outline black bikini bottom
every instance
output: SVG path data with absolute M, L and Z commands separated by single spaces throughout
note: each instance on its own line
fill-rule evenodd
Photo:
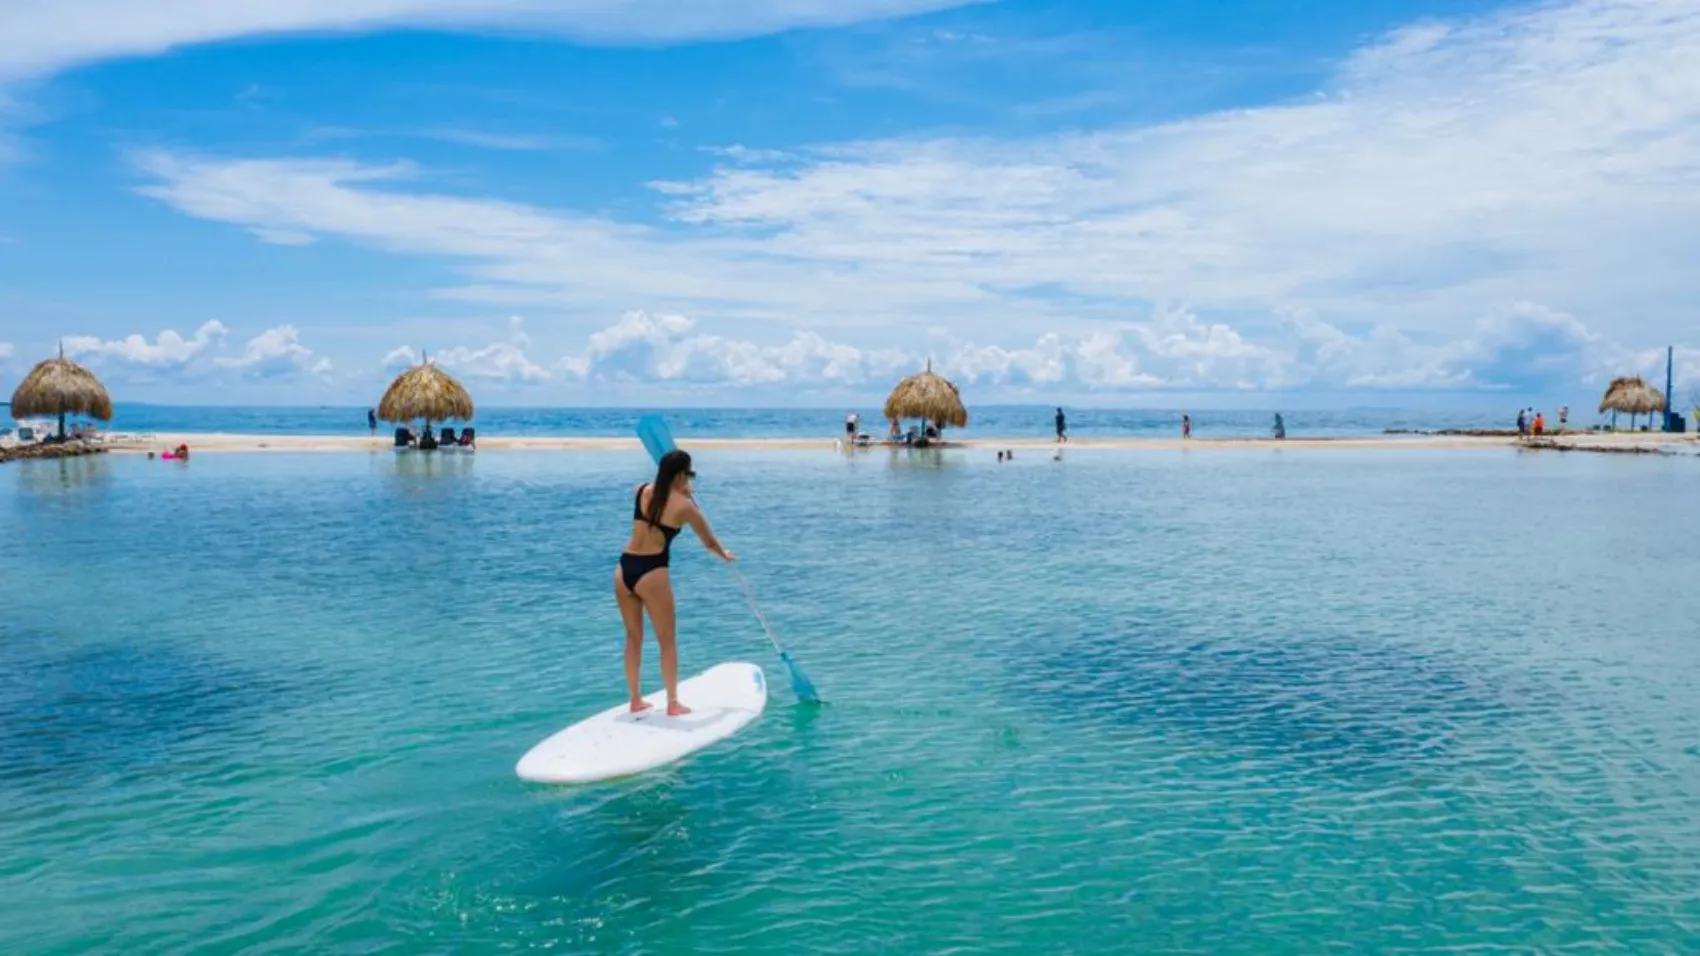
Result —
M 638 582 L 651 571 L 668 567 L 669 563 L 669 553 L 665 551 L 654 554 L 640 555 L 622 552 L 619 562 L 620 573 L 625 586 L 634 593 Z

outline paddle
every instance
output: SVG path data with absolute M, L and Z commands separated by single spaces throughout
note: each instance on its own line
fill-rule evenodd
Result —
M 734 564 L 728 563 L 729 567 L 747 602 L 788 670 L 795 695 L 803 702 L 818 703 L 820 699 L 815 687 L 777 640 L 765 617 L 756 602 L 753 593 Z M 638 421 L 636 431 L 645 448 L 658 465 L 663 455 L 676 447 L 665 421 L 656 415 L 643 415 Z

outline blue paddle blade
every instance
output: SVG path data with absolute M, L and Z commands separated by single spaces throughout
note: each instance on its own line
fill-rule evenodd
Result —
M 674 441 L 664 420 L 659 415 L 647 414 L 639 418 L 636 427 L 637 434 L 648 452 L 657 463 L 668 452 L 675 448 Z
M 780 655 L 788 669 L 794 693 L 800 701 L 811 703 L 820 703 L 820 697 L 812 683 L 802 672 L 791 658 L 788 652 L 782 651 Z

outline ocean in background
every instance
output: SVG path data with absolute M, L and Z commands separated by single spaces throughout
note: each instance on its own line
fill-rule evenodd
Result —
M 676 434 L 721 438 L 760 438 L 837 437 L 842 433 L 846 414 L 856 410 L 862 415 L 862 430 L 881 436 L 887 428 L 878 408 L 798 409 L 665 408 L 654 409 L 481 407 L 475 425 L 482 436 L 596 436 L 631 437 L 637 417 L 647 411 L 664 411 Z M 216 432 L 246 434 L 351 435 L 368 433 L 365 407 L 250 407 L 172 406 L 123 403 L 109 428 L 123 432 Z M 1515 426 L 1516 408 L 1496 412 L 1387 410 L 1297 411 L 1283 414 L 1289 437 L 1359 437 L 1381 435 L 1386 429 L 1510 428 Z M 1177 438 L 1181 412 L 1172 410 L 1066 409 L 1071 436 Z M 1051 437 L 1054 433 L 1054 407 L 975 406 L 965 436 L 985 438 Z M 1265 437 L 1271 433 L 1273 412 L 1201 410 L 1190 413 L 1196 438 Z M 393 427 L 380 422 L 380 434 L 388 434 Z M 1581 427 L 1580 415 L 1571 424 Z
M 180 464 L 124 455 L 11 463 L 0 477 L 0 953 L 679 953 L 1694 953 L 1700 931 L 1700 658 L 1695 646 L 1700 527 L 1693 460 L 1485 449 L 1245 448 L 1228 453 L 1178 449 L 1023 455 L 1008 465 L 969 451 L 699 451 L 699 496 L 779 631 L 828 701 L 800 708 L 732 580 L 687 533 L 675 544 L 685 672 L 740 658 L 768 666 L 776 690 L 765 717 L 731 740 L 661 772 L 603 787 L 546 789 L 518 782 L 512 765 L 538 739 L 621 699 L 620 628 L 609 587 L 635 484 L 651 469 L 641 450 L 484 456 L 208 454 Z

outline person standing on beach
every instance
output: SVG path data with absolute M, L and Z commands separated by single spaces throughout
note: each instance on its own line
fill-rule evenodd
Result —
M 1182 435 L 1183 439 L 1190 439 L 1191 429 L 1191 423 L 1189 415 L 1183 413 L 1182 420 Z
M 720 543 L 691 495 L 695 475 L 689 453 L 675 449 L 661 457 L 655 479 L 638 487 L 634 496 L 631 533 L 614 573 L 614 588 L 625 631 L 624 665 L 631 712 L 641 712 L 652 707 L 641 698 L 640 681 L 644 611 L 648 611 L 660 648 L 660 662 L 666 692 L 668 716 L 683 716 L 691 711 L 677 699 L 677 675 L 676 612 L 669 571 L 671 541 L 688 524 L 708 550 L 729 563 L 736 557 Z
M 1067 428 L 1065 415 L 1062 409 L 1058 407 L 1055 413 L 1056 442 L 1063 443 L 1067 442 Z
M 1560 430 L 1563 431 L 1567 425 L 1568 411 L 1568 405 L 1562 405 L 1559 411 Z
M 371 435 L 375 437 L 377 428 L 377 418 L 374 409 L 368 408 L 368 422 Z
M 1517 420 L 1517 426 L 1519 437 L 1525 439 L 1528 435 L 1528 421 L 1526 409 L 1520 409 Z

